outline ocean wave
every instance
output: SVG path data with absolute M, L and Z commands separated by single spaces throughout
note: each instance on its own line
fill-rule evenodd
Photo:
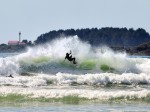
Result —
M 143 89 L 141 90 L 110 90 L 112 91 L 108 90 L 99 89 L 101 90 L 87 89 L 60 89 L 50 89 L 28 88 L 10 87 L 1 87 L 0 94 L 0 96 L 6 97 L 6 96 L 11 94 L 22 95 L 27 96 L 31 98 L 49 98 L 49 99 L 53 98 L 58 99 L 66 97 L 74 97 L 82 99 L 85 98 L 85 99 L 103 101 L 137 101 L 150 101 L 150 91 L 148 90 Z
M 134 85 L 132 86 L 139 85 L 149 85 L 150 83 L 150 76 L 146 74 L 142 73 L 141 74 L 125 73 L 121 74 L 123 75 L 111 73 L 106 73 L 88 74 L 83 74 L 77 75 L 65 73 L 57 73 L 56 75 L 42 74 L 35 74 L 29 75 L 31 74 L 25 74 L 25 76 L 15 76 L 14 78 L 8 77 L 0 77 L 0 85 L 19 86 L 33 87 L 44 86 L 50 86 L 61 85 L 76 86 L 85 85 L 94 87 L 95 86 L 102 86 L 104 87 L 117 85 L 116 86 L 124 85 L 128 86 L 129 85 Z
M 89 44 L 85 42 L 83 42 L 76 36 L 68 38 L 66 37 L 55 40 L 53 42 L 45 44 L 46 45 L 37 46 L 32 48 L 28 48 L 27 52 L 17 55 L 4 58 L 0 58 L 0 75 L 5 76 L 11 74 L 15 75 L 19 75 L 23 73 L 33 72 L 38 73 L 57 74 L 59 72 L 72 73 L 76 74 L 89 73 L 95 73 L 99 72 L 100 73 L 108 72 L 113 73 L 121 73 L 119 74 L 126 73 L 142 73 L 142 70 L 145 70 L 144 72 L 149 73 L 149 69 L 148 72 L 144 67 L 144 63 L 137 58 L 136 59 L 136 60 L 129 58 L 128 57 L 126 53 L 122 52 L 121 53 L 112 51 L 111 49 L 105 46 L 97 47 L 93 47 Z M 65 54 L 71 50 L 72 51 L 72 55 L 76 58 L 77 64 L 75 65 L 67 60 L 63 59 L 65 58 Z M 150 68 L 149 64 L 147 64 L 147 68 Z

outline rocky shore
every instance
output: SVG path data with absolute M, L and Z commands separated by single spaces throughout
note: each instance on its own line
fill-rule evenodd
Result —
M 146 43 L 145 43 L 135 47 L 130 47 L 126 48 L 122 47 L 111 47 L 111 49 L 113 49 L 115 51 L 126 52 L 131 55 L 144 56 L 150 56 L 150 42 Z
M 146 42 L 148 43 L 145 43 L 133 48 L 130 48 L 128 52 L 133 55 L 140 55 L 144 56 L 142 55 L 146 56 L 150 56 L 150 42 Z
M 24 52 L 26 50 L 27 46 L 23 45 L 11 45 L 1 44 L 0 47 L 0 53 L 11 53 L 20 52 Z

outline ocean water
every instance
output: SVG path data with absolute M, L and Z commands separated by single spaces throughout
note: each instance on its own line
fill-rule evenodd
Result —
M 130 56 L 124 52 L 115 52 L 106 46 L 93 47 L 89 44 L 78 39 L 76 36 L 72 37 L 60 38 L 49 43 L 32 48 L 28 48 L 26 52 L 22 53 L 0 53 L 0 102 L 0 111 L 12 112 L 18 111 L 22 112 L 31 111 L 37 111 L 41 112 L 48 111 L 80 111 L 84 112 L 91 111 L 89 112 L 100 111 L 149 111 L 150 99 L 150 56 L 144 56 L 143 57 L 137 56 Z M 74 64 L 64 59 L 66 52 L 70 52 L 71 49 L 72 53 L 72 56 L 76 58 L 77 64 Z M 7 77 L 11 74 L 14 77 Z

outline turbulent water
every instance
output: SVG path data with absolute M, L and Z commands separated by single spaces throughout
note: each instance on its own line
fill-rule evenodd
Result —
M 49 43 L 32 48 L 28 48 L 28 49 L 25 53 L 17 54 L 1 54 L 0 61 L 0 83 L 1 87 L 0 92 L 1 95 L 18 94 L 31 96 L 29 97 L 34 98 L 42 98 L 40 97 L 49 98 L 61 98 L 70 96 L 72 97 L 85 98 L 89 100 L 104 101 L 117 101 L 121 99 L 121 101 L 128 101 L 126 100 L 139 101 L 137 100 L 149 102 L 150 100 L 150 59 L 148 58 L 132 57 L 124 52 L 115 52 L 109 48 L 105 46 L 93 47 L 89 44 L 78 39 L 79 38 L 75 36 L 73 37 L 60 38 Z M 77 64 L 74 64 L 64 59 L 67 52 L 69 52 L 72 51 L 72 56 L 76 58 Z M 8 77 L 11 73 L 14 78 Z

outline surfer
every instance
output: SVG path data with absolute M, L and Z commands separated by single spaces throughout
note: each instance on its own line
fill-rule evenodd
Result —
M 73 61 L 73 64 L 76 64 L 75 58 L 72 58 L 71 52 L 72 53 L 70 49 L 70 53 L 66 53 L 66 55 L 65 59 L 68 59 L 70 62 Z
M 10 75 L 6 77 L 8 77 L 15 78 L 10 74 Z

